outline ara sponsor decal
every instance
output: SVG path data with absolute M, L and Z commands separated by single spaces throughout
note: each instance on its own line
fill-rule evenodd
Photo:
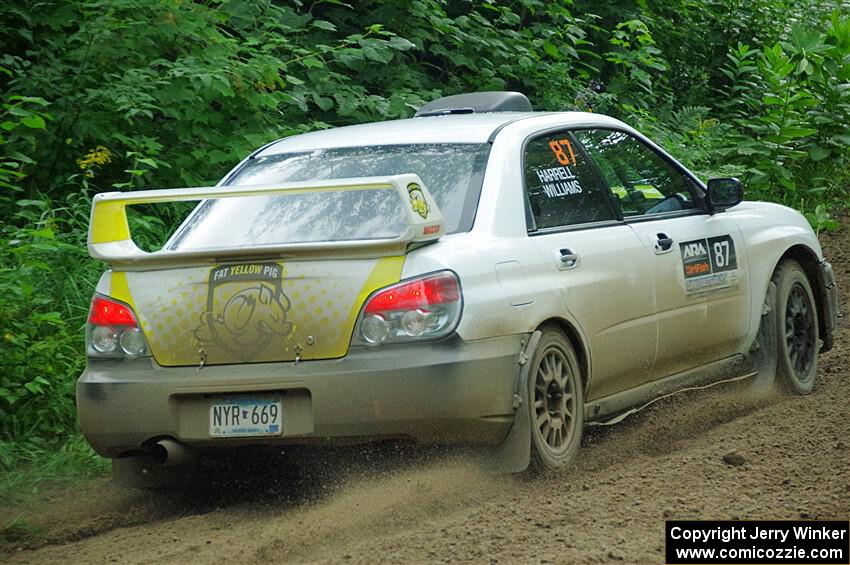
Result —
M 728 235 L 696 240 L 680 243 L 686 291 L 692 293 L 728 287 L 737 282 L 737 258 L 733 239 Z
M 200 344 L 217 346 L 244 360 L 251 360 L 268 347 L 274 338 L 287 336 L 292 330 L 292 323 L 286 319 L 291 303 L 282 290 L 283 266 L 277 263 L 250 263 L 220 266 L 210 270 L 206 311 L 201 315 L 200 324 L 193 333 Z
M 429 207 L 421 187 L 416 183 L 411 183 L 407 185 L 410 204 L 414 212 L 418 213 L 423 219 L 427 219 L 429 212 Z

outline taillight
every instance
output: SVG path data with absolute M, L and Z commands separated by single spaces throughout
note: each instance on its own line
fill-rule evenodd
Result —
M 355 328 L 355 341 L 365 345 L 374 346 L 386 343 L 442 338 L 450 334 L 456 328 L 460 318 L 462 307 L 462 294 L 457 276 L 452 271 L 442 271 L 403 282 L 377 291 L 366 301 Z
M 92 301 L 86 332 L 86 349 L 89 357 L 110 358 L 135 358 L 148 355 L 147 344 L 132 308 L 128 305 L 107 297 L 95 295 Z

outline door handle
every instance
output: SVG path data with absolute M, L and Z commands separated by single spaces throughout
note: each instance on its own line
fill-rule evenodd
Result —
M 657 233 L 657 240 L 654 246 L 654 250 L 656 254 L 664 254 L 672 251 L 673 247 L 674 240 L 665 234 L 663 233 Z
M 568 248 L 564 248 L 559 250 L 559 261 L 560 263 L 559 268 L 563 270 L 566 269 L 571 269 L 577 267 L 579 262 L 579 255 L 574 253 Z

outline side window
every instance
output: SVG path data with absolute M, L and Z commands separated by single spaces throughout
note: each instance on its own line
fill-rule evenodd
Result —
M 623 132 L 597 129 L 593 130 L 580 130 L 573 132 L 598 166 L 619 203 L 624 217 L 630 217 L 691 209 L 695 207 L 687 178 L 680 173 L 658 154 L 639 140 Z
M 617 219 L 611 200 L 607 193 L 607 187 L 587 159 L 586 154 L 578 148 L 575 139 L 565 132 L 558 132 L 535 138 L 527 144 L 524 157 L 525 180 L 531 216 L 538 229 L 561 227 L 584 223 Z

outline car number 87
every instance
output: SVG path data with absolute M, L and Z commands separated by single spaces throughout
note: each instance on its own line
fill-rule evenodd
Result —
M 729 242 L 726 240 L 714 242 L 713 249 L 715 256 L 715 266 L 721 268 L 725 267 L 729 261 Z

